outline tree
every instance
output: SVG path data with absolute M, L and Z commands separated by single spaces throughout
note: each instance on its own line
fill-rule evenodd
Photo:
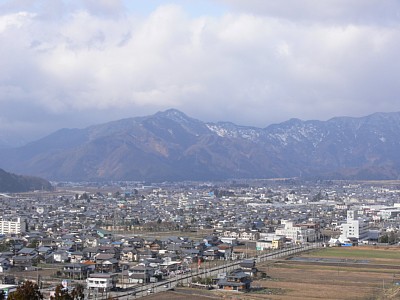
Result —
M 80 284 L 79 284 L 72 290 L 71 295 L 72 295 L 74 300 L 84 300 L 84 286 Z
M 55 295 L 50 297 L 51 300 L 84 300 L 84 288 L 83 286 L 79 284 L 69 293 L 68 289 L 66 289 L 60 284 L 61 285 L 57 285 L 55 291 Z
M 50 298 L 52 300 L 73 300 L 73 298 L 69 295 L 68 290 L 64 288 L 60 283 L 59 285 L 57 285 L 55 289 L 55 293 L 53 297 L 52 295 Z
M 40 291 L 38 285 L 34 283 L 31 281 L 25 281 L 22 285 L 18 286 L 15 292 L 10 293 L 8 297 L 8 300 L 41 300 L 43 299 L 43 295 Z
M 34 239 L 26 246 L 29 248 L 36 248 L 38 245 L 38 241 L 39 243 L 38 239 Z
M 323 198 L 321 191 L 319 191 L 318 194 L 317 193 L 314 197 L 313 195 L 312 201 L 315 202 L 322 200 Z
M 391 244 L 395 244 L 396 240 L 396 236 L 394 232 L 392 231 L 391 231 L 388 236 L 388 243 Z
M 0 243 L 0 252 L 5 252 L 10 250 L 10 244 L 8 242 L 4 242 L 4 241 Z
M 387 233 L 383 235 L 379 238 L 379 242 L 382 243 L 388 243 L 389 239 L 389 237 Z

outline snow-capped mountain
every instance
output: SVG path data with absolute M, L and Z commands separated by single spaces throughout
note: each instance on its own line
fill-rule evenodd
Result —
M 228 122 L 206 123 L 189 117 L 178 110 L 172 109 L 149 116 L 125 119 L 81 129 L 62 129 L 42 139 L 21 147 L 10 150 L 2 149 L 0 155 L 0 166 L 11 171 L 39 176 L 54 180 L 190 180 L 240 178 L 302 177 L 310 178 L 397 179 L 400 172 L 400 113 L 378 113 L 362 118 L 339 117 L 326 121 L 304 121 L 295 119 L 263 128 L 240 126 Z

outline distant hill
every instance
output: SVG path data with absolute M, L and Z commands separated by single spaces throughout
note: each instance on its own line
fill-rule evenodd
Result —
M 226 122 L 214 123 L 206 123 L 192 118 L 177 110 L 171 109 L 150 116 L 125 119 L 80 129 L 62 129 L 44 138 L 18 148 L 0 150 L 0 165 L 13 172 L 29 174 L 55 180 L 79 181 L 84 180 L 139 180 L 162 181 L 195 180 L 215 180 L 233 178 L 265 178 L 288 177 L 339 179 L 398 179 L 400 174 L 400 113 L 377 113 L 361 118 L 338 117 L 325 121 L 304 121 L 295 119 L 263 128 L 241 126 Z
M 0 192 L 4 193 L 25 192 L 37 190 L 51 190 L 52 188 L 51 184 L 47 181 L 43 179 L 35 177 L 17 175 L 7 172 L 0 168 Z
M 0 149 L 3 148 L 10 148 L 24 145 L 26 142 L 23 138 L 19 136 L 14 133 L 10 133 L 4 130 L 0 132 Z

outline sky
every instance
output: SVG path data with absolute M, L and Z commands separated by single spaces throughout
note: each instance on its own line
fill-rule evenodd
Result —
M 336 116 L 360 117 L 376 112 L 389 112 L 400 111 L 400 1 L 394 0 L 194 0 L 0 0 L 0 137 L 22 138 L 26 141 L 37 139 L 62 128 L 80 128 L 123 118 L 148 115 L 174 107 L 190 116 L 205 121 L 230 121 L 240 125 L 263 127 L 295 118 L 306 120 L 327 120 Z

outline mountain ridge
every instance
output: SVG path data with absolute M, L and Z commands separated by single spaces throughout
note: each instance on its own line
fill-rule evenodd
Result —
M 37 190 L 52 190 L 52 186 L 48 181 L 41 178 L 29 176 L 18 175 L 11 173 L 7 172 L 0 168 L 0 193 L 4 193 L 27 192 Z
M 204 180 L 222 180 L 232 178 L 250 178 L 293 177 L 343 179 L 397 179 L 400 175 L 400 158 L 397 154 L 400 149 L 400 112 L 376 113 L 363 117 L 335 117 L 326 121 L 293 119 L 277 124 L 272 124 L 264 128 L 239 125 L 229 122 L 204 122 L 190 117 L 176 109 L 171 109 L 148 116 L 122 119 L 81 129 L 61 129 L 41 139 L 15 149 L 0 149 L 0 166 L 17 173 L 25 173 L 55 180 L 151 180 L 155 181 Z

